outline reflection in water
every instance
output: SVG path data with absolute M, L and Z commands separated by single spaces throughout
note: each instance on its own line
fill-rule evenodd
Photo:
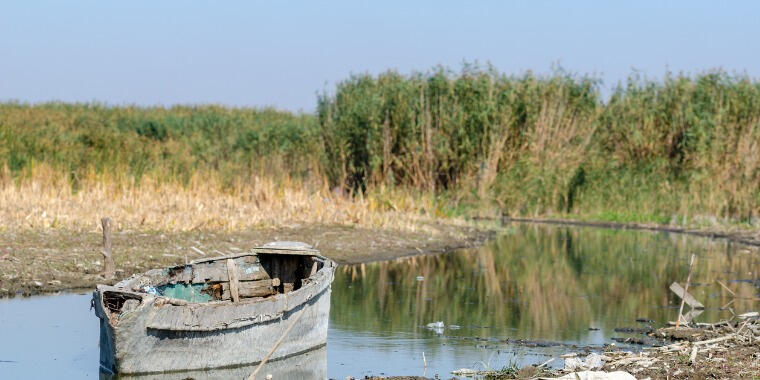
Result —
M 270 375 L 272 379 L 285 379 L 300 380 L 327 379 L 327 351 L 325 346 L 307 353 L 280 360 L 267 362 L 257 374 L 257 378 L 263 379 Z M 101 373 L 100 380 L 130 379 L 139 380 L 185 380 L 189 379 L 198 380 L 214 380 L 247 379 L 258 365 L 236 367 L 201 371 L 193 371 L 132 376 L 117 376 Z
M 412 257 L 393 261 L 339 268 L 333 285 L 331 327 L 342 332 L 371 331 L 390 340 L 397 336 L 429 339 L 429 345 L 420 349 L 435 350 L 434 344 L 459 345 L 462 358 L 467 356 L 468 349 L 477 346 L 472 339 L 487 338 L 494 351 L 516 349 L 505 340 L 524 339 L 557 341 L 569 344 L 587 344 L 598 345 L 611 342 L 616 327 L 635 326 L 637 318 L 649 318 L 660 324 L 676 319 L 677 298 L 667 289 L 671 282 L 686 280 L 690 253 L 697 254 L 697 262 L 690 291 L 708 307 L 696 321 L 713 321 L 731 317 L 731 311 L 718 309 L 732 299 L 714 280 L 729 282 L 740 297 L 757 297 L 758 290 L 751 282 L 757 280 L 760 267 L 760 255 L 740 245 L 666 233 L 567 227 L 519 225 L 513 233 L 497 239 L 484 247 L 446 255 Z M 424 327 L 433 320 L 458 325 L 461 329 L 445 331 L 445 340 L 436 341 L 435 335 Z M 736 313 L 752 309 L 752 301 L 739 299 L 731 305 Z M 465 361 L 450 365 L 457 367 L 472 364 Z M 591 332 L 590 326 L 601 330 Z

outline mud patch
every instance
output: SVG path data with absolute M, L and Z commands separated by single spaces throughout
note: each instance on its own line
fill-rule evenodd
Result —
M 157 231 L 115 231 L 113 235 L 113 248 L 117 274 L 113 283 L 132 274 L 153 268 L 173 266 L 197 259 L 244 251 L 261 244 L 276 240 L 297 240 L 312 244 L 326 256 L 341 264 L 352 264 L 429 253 L 438 253 L 480 245 L 493 234 L 492 230 L 441 224 L 420 224 L 416 231 L 408 231 L 327 225 L 297 225 L 279 228 L 264 228 L 241 231 L 197 231 L 168 233 Z M 102 234 L 98 231 L 86 232 L 57 229 L 46 230 L 0 231 L 0 297 L 20 294 L 29 295 L 55 291 L 92 287 L 98 283 L 107 283 L 100 275 L 102 268 Z

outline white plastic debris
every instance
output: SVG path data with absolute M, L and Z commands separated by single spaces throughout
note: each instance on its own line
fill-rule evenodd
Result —
M 578 372 L 574 372 L 560 377 L 550 379 L 559 380 L 637 380 L 634 376 L 627 372 L 623 371 L 606 372 L 602 371 L 582 371 Z
M 477 371 L 473 369 L 464 368 L 460 368 L 462 369 L 452 371 L 451 373 L 456 376 L 466 376 L 464 377 L 471 376 L 475 376 L 477 373 Z
M 440 335 L 441 334 L 443 334 L 445 325 L 442 321 L 438 321 L 436 322 L 429 323 L 425 326 L 429 329 Z
M 578 357 L 570 357 L 565 359 L 564 369 L 569 371 L 582 370 L 588 370 L 599 369 L 603 366 L 602 356 L 596 353 L 590 353 L 585 359 L 585 360 Z
M 582 359 L 575 357 L 568 357 L 570 358 L 565 358 L 564 365 L 564 369 L 570 371 L 574 371 L 574 370 L 582 368 L 583 364 L 584 364 Z
M 422 276 L 417 276 L 416 279 L 416 281 L 424 281 L 424 277 Z
M 603 361 L 601 356 L 597 353 L 592 353 L 587 356 L 585 360 L 584 365 L 585 368 L 590 370 L 597 369 L 601 369 L 603 365 Z
M 159 295 L 159 293 L 157 289 L 155 287 L 146 285 L 142 287 L 142 290 L 149 294 L 155 295 Z

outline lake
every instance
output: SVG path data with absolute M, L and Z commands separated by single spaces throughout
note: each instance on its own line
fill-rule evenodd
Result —
M 677 318 L 679 299 L 667 289 L 673 281 L 685 282 L 691 253 L 697 256 L 690 292 L 707 307 L 696 321 L 716 321 L 757 307 L 750 298 L 758 297 L 760 258 L 756 250 L 730 242 L 669 233 L 523 224 L 515 226 L 483 247 L 439 255 L 421 256 L 337 268 L 332 289 L 330 324 L 326 348 L 275 366 L 291 368 L 314 368 L 334 379 L 372 375 L 420 375 L 450 377 L 450 371 L 461 368 L 494 368 L 541 363 L 567 352 L 602 349 L 607 344 L 625 345 L 611 340 L 631 335 L 614 331 L 621 327 L 660 326 Z M 67 379 L 98 378 L 98 321 L 89 307 L 91 295 L 87 292 L 0 299 L 0 378 Z M 734 291 L 738 298 L 733 297 L 715 281 L 720 280 Z M 222 376 L 209 372 L 191 376 L 198 379 Z M 441 321 L 443 326 L 429 329 L 428 324 Z M 164 378 L 188 378 L 179 373 Z M 562 366 L 559 358 L 549 365 Z

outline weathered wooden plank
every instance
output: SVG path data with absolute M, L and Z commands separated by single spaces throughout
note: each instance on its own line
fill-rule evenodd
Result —
M 690 294 L 685 291 L 683 287 L 681 287 L 676 281 L 670 285 L 670 290 L 674 292 L 678 296 L 684 300 L 691 308 L 698 309 L 704 309 L 704 305 L 702 304 L 695 298 Z
M 226 262 L 213 262 L 211 263 L 197 264 L 193 266 L 192 283 L 222 282 L 228 282 L 229 278 L 226 267 Z
M 254 251 L 257 254 L 270 254 L 285 255 L 308 256 L 314 256 L 319 255 L 319 252 L 315 250 L 299 249 L 300 250 L 283 249 L 261 248 L 255 248 Z
M 240 298 L 238 288 L 238 270 L 234 260 L 232 259 L 227 259 L 226 264 L 228 272 L 229 280 L 229 284 L 230 296 L 233 302 L 239 302 Z
M 179 266 L 168 269 L 168 274 L 169 278 L 163 283 L 188 283 L 192 281 L 193 276 L 192 267 L 187 265 L 185 266 Z
M 199 263 L 193 265 L 192 283 L 225 282 L 229 282 L 229 277 L 226 264 L 226 260 L 220 260 L 221 261 Z M 271 278 L 270 276 L 255 256 L 246 256 L 233 259 L 238 269 L 238 281 L 253 281 Z
M 160 330 L 183 331 L 208 331 L 232 329 L 279 318 L 286 310 L 284 295 L 277 295 L 270 301 L 259 302 L 255 301 L 250 303 L 243 302 L 237 303 L 223 302 L 207 304 L 190 304 L 183 306 L 165 305 L 153 309 L 146 327 Z
M 276 294 L 274 287 L 275 282 L 279 283 L 278 279 L 271 280 L 267 279 L 263 280 L 238 282 L 238 290 L 239 296 L 243 298 L 260 297 L 264 297 Z M 221 296 L 222 300 L 227 300 L 231 299 L 231 286 L 227 283 L 222 283 L 222 294 Z

